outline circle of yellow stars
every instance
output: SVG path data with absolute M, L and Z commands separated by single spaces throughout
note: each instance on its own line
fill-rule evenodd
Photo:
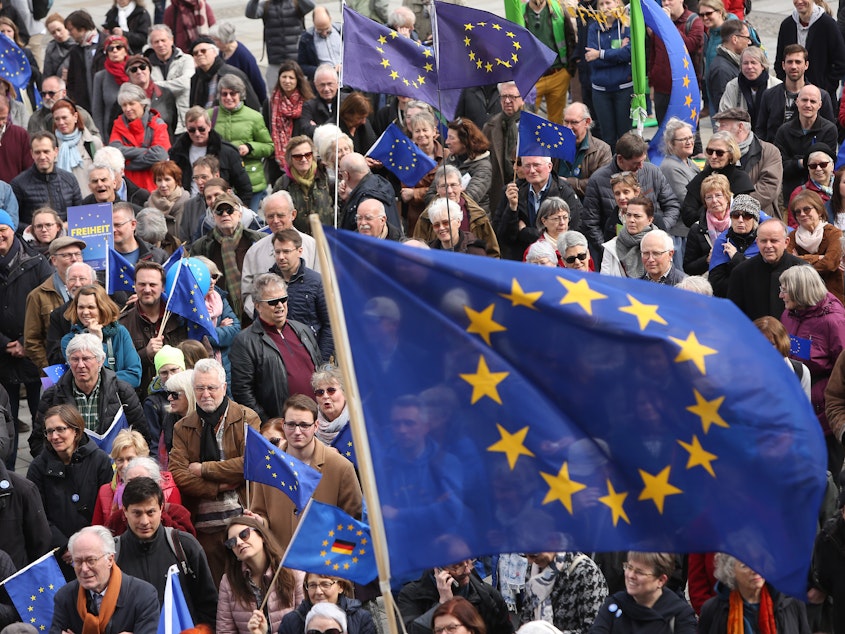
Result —
M 293 479 L 290 484 L 279 478 L 285 476 L 284 472 L 280 477 L 278 470 L 274 470 L 274 466 L 271 462 L 274 456 L 280 459 L 281 457 L 275 450 L 271 451 L 269 449 L 267 455 L 265 455 L 266 467 L 267 470 L 271 471 L 270 475 L 273 480 L 278 480 L 283 488 L 287 487 L 289 491 L 294 492 L 298 490 L 298 474 L 295 463 L 292 461 L 288 461 Z
M 485 37 L 482 32 L 485 27 L 497 32 L 503 31 L 505 27 L 497 22 L 480 21 L 475 23 L 470 22 L 463 25 L 465 34 L 463 41 L 469 60 L 475 63 L 476 69 L 490 74 L 496 66 L 503 66 L 510 69 L 517 65 L 519 61 L 519 51 L 522 47 L 515 32 L 510 30 L 505 31 L 504 35 L 511 40 L 511 48 L 502 51 L 502 57 L 495 57 L 491 59 L 485 59 L 472 48 L 473 38 L 476 34 L 475 30 L 479 28 L 478 37 Z
M 41 594 L 45 593 L 48 588 L 52 593 L 57 588 L 52 583 L 45 586 L 40 586 L 37 593 Z M 27 608 L 27 612 L 33 613 L 35 609 L 32 604 L 38 599 L 38 595 L 33 594 L 29 596 L 31 604 Z M 50 625 L 42 623 L 42 624 L 37 625 L 38 631 L 46 631 Z M 37 617 L 31 616 L 29 619 L 29 623 L 35 627 L 37 622 Z M 48 595 L 46 598 L 52 603 L 53 599 L 53 595 Z
M 511 375 L 508 371 L 496 372 L 491 369 L 485 356 L 481 353 L 474 373 L 459 374 L 460 378 L 472 387 L 471 400 L 472 406 L 486 397 L 502 406 L 498 386 Z M 667 498 L 682 494 L 683 490 L 671 483 L 671 464 L 656 473 L 638 470 L 643 486 L 636 498 L 639 502 L 652 502 L 659 514 L 663 514 Z M 568 461 L 564 461 L 557 473 L 538 472 L 549 488 L 541 504 L 559 502 L 573 515 L 573 496 L 588 487 L 570 477 Z M 607 300 L 608 296 L 592 288 L 585 277 L 573 282 L 558 275 L 557 279 L 565 292 L 559 303 L 592 316 L 594 303 Z M 530 426 L 511 431 L 497 421 L 499 440 L 488 447 L 486 451 L 505 454 L 510 470 L 514 470 L 521 455 L 531 458 L 536 455 L 525 445 Z M 684 338 L 666 336 L 678 349 L 673 362 L 680 364 L 690 363 L 703 377 L 707 375 L 707 357 L 719 354 L 717 350 L 701 343 L 693 330 Z M 726 396 L 707 399 L 698 389 L 693 389 L 694 402 L 685 409 L 700 419 L 703 435 L 707 435 L 713 427 L 730 428 L 719 412 Z M 495 304 L 491 303 L 480 312 L 464 305 L 464 310 L 469 322 L 465 332 L 477 335 L 490 347 L 495 333 L 507 332 L 507 327 L 494 320 Z M 621 313 L 633 317 L 640 331 L 645 331 L 652 323 L 666 327 L 668 323 L 659 313 L 659 305 L 643 303 L 631 294 L 626 294 L 628 304 L 616 309 Z M 679 439 L 675 440 L 688 454 L 685 469 L 701 468 L 716 479 L 713 463 L 719 457 L 706 450 L 697 434 L 692 434 L 691 440 Z M 607 494 L 597 499 L 611 511 L 613 525 L 617 526 L 620 519 L 631 524 L 625 506 L 630 491 L 616 490 L 611 480 L 606 479 Z M 545 292 L 525 290 L 515 277 L 511 283 L 510 292 L 499 295 L 510 302 L 510 307 L 538 310 L 536 304 Z
M 320 557 L 324 559 L 324 565 L 333 571 L 348 570 L 354 565 L 359 563 L 361 557 L 367 554 L 366 548 L 369 542 L 364 535 L 364 531 L 351 524 L 337 524 L 335 528 L 328 531 L 327 536 L 321 543 Z M 343 539 L 346 533 L 346 539 L 355 544 L 349 553 L 341 553 L 331 548 L 336 539 Z M 334 559 L 331 553 L 340 554 L 340 562 Z
M 548 149 L 556 149 L 564 146 L 565 140 L 562 130 L 557 126 L 548 121 L 544 121 L 538 125 L 534 132 L 535 140 L 541 147 Z M 549 134 L 553 135 L 557 137 L 553 142 L 548 139 Z
M 434 74 L 435 70 L 434 63 L 434 55 L 431 49 L 417 41 L 402 37 L 394 30 L 390 30 L 387 35 L 382 34 L 378 37 L 375 49 L 381 56 L 380 64 L 385 70 L 390 78 L 395 81 L 400 81 L 407 87 L 419 88 L 425 84 L 428 78 L 424 73 Z M 390 57 L 393 52 L 403 57 L 401 51 L 390 49 L 388 43 L 401 38 L 403 45 L 415 46 L 420 49 L 423 62 L 418 68 L 414 65 L 416 69 L 422 71 L 415 77 L 408 78 L 402 75 L 393 67 Z M 404 58 L 405 63 L 412 60 Z
M 388 154 L 389 158 L 389 164 L 400 171 L 409 172 L 415 170 L 419 161 L 417 154 L 411 144 L 405 139 L 394 139 L 391 145 L 391 148 Z M 394 160 L 394 154 L 398 152 L 400 157 L 407 157 L 411 159 L 409 163 L 398 162 Z M 396 150 L 397 146 L 401 146 L 408 149 L 402 150 Z

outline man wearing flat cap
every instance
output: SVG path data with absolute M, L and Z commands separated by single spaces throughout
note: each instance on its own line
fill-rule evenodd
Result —
M 757 137 L 751 127 L 751 117 L 746 110 L 739 108 L 729 108 L 711 117 L 712 121 L 718 124 L 718 130 L 730 132 L 736 139 L 741 152 L 741 157 L 737 166 L 748 175 L 754 186 L 752 194 L 760 204 L 761 209 L 770 216 L 785 219 L 785 214 L 780 211 L 778 202 L 781 191 L 783 175 L 783 166 L 780 152 L 777 147 Z
M 223 75 L 230 74 L 238 76 L 244 83 L 246 91 L 245 105 L 257 111 L 261 112 L 261 105 L 246 75 L 238 69 L 225 63 L 223 57 L 219 55 L 219 50 L 212 39 L 204 35 L 197 38 L 191 45 L 190 51 L 195 63 L 195 75 L 191 78 L 190 95 L 190 106 L 198 105 L 207 108 L 211 108 L 217 106 L 215 91 L 211 90 Z

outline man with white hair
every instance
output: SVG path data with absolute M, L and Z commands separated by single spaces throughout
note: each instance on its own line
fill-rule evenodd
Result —
M 358 233 L 379 239 L 384 239 L 396 241 L 401 240 L 401 233 L 399 229 L 388 222 L 384 204 L 379 200 L 374 198 L 370 198 L 362 201 L 358 206 L 355 220 Z
M 104 632 L 131 632 L 135 634 L 153 634 L 157 632 L 160 610 L 156 589 L 145 581 L 121 572 L 115 561 L 115 543 L 111 532 L 103 526 L 90 526 L 82 529 L 70 537 L 68 544 L 76 579 L 59 589 L 54 597 L 54 610 L 50 633 L 99 631 Z
M 128 202 L 141 208 L 145 207 L 151 193 L 125 178 L 125 159 L 120 150 L 115 147 L 107 146 L 97 151 L 93 158 L 93 163 L 110 167 L 114 173 L 115 193 L 117 199 Z
M 72 338 L 66 348 L 67 362 L 71 370 L 65 373 L 56 384 L 44 391 L 40 401 L 29 440 L 30 452 L 34 458 L 43 449 L 45 414 L 50 407 L 62 404 L 70 404 L 78 409 L 85 423 L 86 428 L 101 434 L 108 429 L 121 407 L 130 426 L 139 432 L 149 441 L 147 423 L 139 400 L 133 387 L 116 376 L 115 372 L 104 366 L 106 355 L 103 344 L 97 336 L 89 333 L 82 333 Z
M 339 85 L 338 73 L 333 64 L 321 64 L 314 72 L 314 84 L 317 91 L 317 96 L 305 102 L 302 108 L 302 114 L 298 124 L 302 133 L 312 137 L 317 126 L 334 122 L 337 116 Z M 341 104 L 345 94 L 340 93 Z
M 149 49 L 144 53 L 151 65 L 150 71 L 152 80 L 157 86 L 169 89 L 176 99 L 177 116 L 178 120 L 174 133 L 179 134 L 185 131 L 182 119 L 189 106 L 190 81 L 195 71 L 193 58 L 174 45 L 174 38 L 170 27 L 164 24 L 156 24 L 151 27 L 148 37 Z
M 673 266 L 674 244 L 672 237 L 664 231 L 659 229 L 654 229 L 643 237 L 641 244 L 641 256 L 645 272 L 641 279 L 665 285 L 674 286 L 688 275 Z

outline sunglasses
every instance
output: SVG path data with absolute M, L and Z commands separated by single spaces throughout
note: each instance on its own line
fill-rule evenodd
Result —
M 228 550 L 233 550 L 237 543 L 237 539 L 240 538 L 241 541 L 247 541 L 249 538 L 252 530 L 250 527 L 246 527 L 238 533 L 236 537 L 229 538 L 224 541 L 224 545 Z
M 139 64 L 128 69 L 129 74 L 130 73 L 135 73 L 141 71 L 146 71 L 148 67 L 147 64 Z
M 216 282 L 221 276 L 221 274 L 219 273 L 214 273 L 216 274 L 211 274 L 211 279 Z
M 573 264 L 577 260 L 581 261 L 585 261 L 588 256 L 587 252 L 583 252 L 572 256 L 568 256 L 564 258 L 564 261 L 569 264 Z
M 745 220 L 751 220 L 755 219 L 755 215 L 749 212 L 744 212 L 732 211 L 729 216 L 734 219 L 737 219 L 741 217 Z
M 306 634 L 342 634 L 341 630 L 335 628 L 331 628 L 323 631 L 314 629 L 307 630 Z
M 281 303 L 282 304 L 286 304 L 288 300 L 287 296 L 281 297 L 272 299 L 264 300 L 258 300 L 267 304 L 272 307 L 274 307 Z
M 699 16 L 703 18 L 708 17 L 711 15 L 712 15 L 716 12 L 714 11 L 708 11 L 706 12 L 699 12 Z
M 819 169 L 826 169 L 830 165 L 830 161 L 823 161 L 815 163 L 809 163 L 807 167 L 811 170 Z
M 42 94 L 47 96 L 51 98 L 53 97 L 61 91 L 42 91 Z
M 214 212 L 216 216 L 221 216 L 225 214 L 228 215 L 232 215 L 235 213 L 235 209 L 230 206 L 222 206 L 217 208 Z
M 307 153 L 297 154 L 293 154 L 292 153 L 291 158 L 295 160 L 310 160 L 314 157 L 312 152 L 305 152 Z
M 324 389 L 323 388 L 315 389 L 314 392 L 315 396 L 322 396 L 327 393 L 331 396 L 338 392 L 340 388 L 334 387 L 329 387 Z
M 180 398 L 182 394 L 182 392 L 174 391 L 167 391 L 166 395 L 168 400 L 176 400 Z
M 192 134 L 197 132 L 202 133 L 204 133 L 209 129 L 205 127 L 190 127 L 188 128 L 187 129 L 188 133 Z
M 117 51 L 126 49 L 125 48 L 125 46 L 121 44 L 117 44 L 119 45 L 114 45 L 106 47 L 106 51 L 109 52 Z
M 710 148 L 707 148 L 705 151 L 708 156 L 711 156 L 715 154 L 716 156 L 720 158 L 724 156 L 727 152 L 726 150 Z

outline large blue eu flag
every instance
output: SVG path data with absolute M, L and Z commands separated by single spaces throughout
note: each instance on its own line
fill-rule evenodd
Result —
M 652 283 L 413 248 L 329 229 L 330 246 L 344 310 L 386 534 L 391 571 L 398 577 L 467 557 L 503 552 L 610 551 L 728 552 L 740 558 L 784 592 L 804 592 L 825 478 L 826 452 L 820 427 L 795 375 L 769 343 L 732 303 Z M 434 426 L 424 422 L 431 406 L 437 409 Z
M 134 282 L 134 267 L 126 258 L 114 249 L 109 246 L 106 272 L 107 278 L 107 291 L 109 295 L 121 291 L 131 293 L 135 293 Z

